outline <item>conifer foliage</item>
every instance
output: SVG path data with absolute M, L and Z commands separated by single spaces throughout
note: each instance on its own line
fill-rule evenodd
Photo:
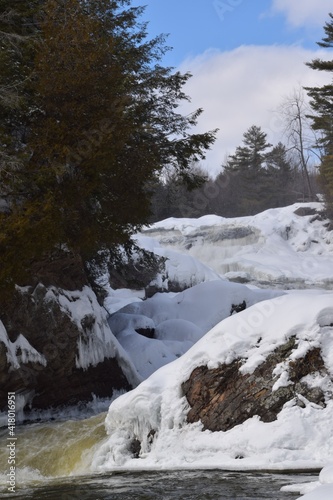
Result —
M 150 209 L 150 195 L 147 187 L 166 166 L 173 166 L 185 179 L 192 180 L 189 174 L 192 162 L 204 158 L 205 152 L 214 141 L 214 131 L 195 135 L 189 131 L 196 123 L 202 110 L 196 110 L 191 116 L 183 116 L 177 109 L 182 100 L 188 99 L 182 89 L 190 75 L 177 73 L 160 65 L 159 61 L 166 49 L 163 36 L 147 41 L 145 24 L 139 23 L 144 8 L 131 8 L 129 0 L 37 0 L 30 2 L 0 0 L 2 14 L 0 20 L 1 55 L 0 84 L 0 145 L 1 149 L 0 226 L 0 249 L 2 264 L 0 271 L 0 285 L 24 284 L 30 280 L 33 262 L 50 257 L 58 248 L 70 251 L 87 261 L 95 256 L 98 251 L 127 242 L 132 234 L 148 221 Z
M 324 150 L 324 154 L 320 168 L 320 173 L 323 187 L 325 191 L 326 204 L 331 219 L 333 220 L 333 80 L 328 84 L 321 87 L 306 88 L 311 99 L 310 103 L 314 113 L 311 117 L 313 121 L 313 126 L 314 130 L 321 131 L 322 135 L 321 144 Z M 321 47 L 331 49 L 333 48 L 333 14 L 329 13 L 329 21 L 324 25 L 325 37 L 317 44 Z M 327 60 L 315 59 L 307 65 L 315 70 L 327 72 L 333 74 L 333 60 Z
M 266 150 L 272 146 L 267 141 L 267 134 L 262 131 L 260 127 L 253 125 L 243 135 L 243 146 L 238 146 L 234 155 L 230 155 L 224 169 L 225 174 L 229 176 L 232 181 L 230 183 L 230 189 L 241 193 L 241 203 L 240 212 L 247 211 L 252 214 L 257 213 L 259 208 L 260 200 L 264 195 L 265 185 L 259 182 L 262 173 L 264 172 L 266 159 Z

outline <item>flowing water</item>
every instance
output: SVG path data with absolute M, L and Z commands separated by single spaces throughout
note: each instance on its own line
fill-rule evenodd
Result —
M 90 460 L 96 447 L 105 439 L 106 435 L 104 424 L 106 413 L 102 413 L 96 416 L 82 420 L 69 420 L 57 422 L 48 422 L 17 426 L 15 432 L 15 459 L 17 470 L 17 481 L 21 482 L 37 474 L 46 477 L 58 477 L 86 473 L 89 469 Z M 0 434 L 0 464 L 6 464 L 8 460 L 7 444 L 10 440 L 6 427 Z M 4 470 L 1 465 L 0 474 L 0 479 L 4 479 Z
M 124 471 L 105 474 L 91 474 L 89 467 L 93 453 L 106 437 L 104 425 L 105 413 L 82 420 L 71 420 L 55 422 L 34 423 L 16 427 L 16 482 L 15 493 L 10 492 L 7 485 L 8 453 L 6 445 L 9 439 L 7 429 L 3 429 L 0 433 L 0 497 L 6 499 L 93 500 L 115 499 L 124 500 L 134 499 L 139 500 L 181 500 L 232 499 L 247 500 L 295 498 L 299 495 L 279 491 L 283 485 L 315 480 L 317 476 L 309 474 L 243 473 L 218 470 L 136 471 Z
M 67 478 L 27 486 L 23 489 L 19 488 L 15 494 L 2 493 L 1 498 L 27 500 L 31 499 L 38 500 L 48 499 L 53 500 L 172 500 L 227 500 L 294 499 L 300 496 L 286 492 L 280 492 L 280 488 L 284 485 L 314 479 L 311 475 L 286 475 L 255 473 L 236 473 L 212 470 L 214 471 L 179 471 L 157 472 L 123 472 L 108 474 Z

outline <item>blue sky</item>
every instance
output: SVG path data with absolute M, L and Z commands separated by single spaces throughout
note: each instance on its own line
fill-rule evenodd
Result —
M 233 152 L 234 148 L 241 143 L 243 133 L 253 124 L 262 126 L 271 142 L 276 143 L 282 134 L 275 113 L 281 102 L 298 87 L 305 85 L 316 85 L 327 81 L 327 75 L 320 75 L 306 67 L 305 62 L 323 54 L 316 44 L 324 35 L 323 26 L 328 19 L 328 12 L 333 10 L 333 0 L 132 0 L 132 6 L 147 5 L 142 19 L 149 22 L 149 37 L 164 33 L 169 35 L 166 43 L 173 48 L 163 59 L 163 64 L 191 72 L 193 76 L 185 89 L 192 99 L 192 107 L 185 107 L 184 112 L 201 106 L 205 111 L 200 121 L 199 131 L 218 127 L 220 131 L 214 150 L 208 155 L 205 167 L 212 172 L 217 172 L 226 155 Z
M 286 14 L 286 9 L 275 7 L 280 3 L 269 0 L 147 0 L 133 0 L 132 5 L 145 5 L 146 9 L 143 19 L 149 22 L 149 32 L 151 36 L 163 33 L 168 34 L 167 44 L 173 48 L 164 59 L 165 64 L 177 66 L 184 60 L 199 54 L 211 48 L 227 51 L 242 45 L 270 45 L 277 44 L 290 45 L 297 44 L 310 49 L 316 48 L 316 42 L 322 38 L 322 24 L 318 22 L 292 23 Z M 329 10 L 329 2 L 333 12 L 333 2 L 325 0 Z M 318 0 L 312 0 L 312 4 L 318 6 Z M 302 11 L 302 0 L 298 0 L 299 6 Z M 328 16 L 324 16 L 322 21 L 326 21 Z

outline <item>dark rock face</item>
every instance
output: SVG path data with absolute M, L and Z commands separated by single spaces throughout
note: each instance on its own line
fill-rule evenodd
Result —
M 151 339 L 155 338 L 155 329 L 153 328 L 137 328 L 135 331 L 139 334 L 147 338 Z
M 230 315 L 234 315 L 232 314 L 240 312 L 246 309 L 247 305 L 245 299 L 242 303 L 238 304 L 232 304 L 231 306 Z
M 285 403 L 294 399 L 295 404 L 304 405 L 303 398 L 320 406 L 325 407 L 325 395 L 319 388 L 311 388 L 301 379 L 307 375 L 316 372 L 327 373 L 319 348 L 314 348 L 308 352 L 304 358 L 289 362 L 289 378 L 290 384 L 272 391 L 273 386 L 276 381 L 272 374 L 275 366 L 288 358 L 295 346 L 295 339 L 291 338 L 287 343 L 279 347 L 252 373 L 243 375 L 239 370 L 242 365 L 242 361 L 238 359 L 227 365 L 223 365 L 215 369 L 209 369 L 205 366 L 200 366 L 193 371 L 190 377 L 182 386 L 183 392 L 191 407 L 187 417 L 188 422 L 192 423 L 201 420 L 205 429 L 213 431 L 226 431 L 254 416 L 258 415 L 264 423 L 276 420 L 278 414 L 282 409 Z
M 93 393 L 98 397 L 104 398 L 112 396 L 114 390 L 124 389 L 128 390 L 131 388 L 115 358 L 111 359 L 106 359 L 95 367 L 91 366 L 86 370 L 72 366 L 67 375 L 63 374 L 62 376 L 57 373 L 55 374 L 49 369 L 47 373 L 43 372 L 37 381 L 37 393 L 33 400 L 33 408 L 44 408 L 72 405 L 82 402 L 90 401 Z
M 315 208 L 311 208 L 311 207 L 306 206 L 304 207 L 300 207 L 295 210 L 294 213 L 295 214 L 299 216 L 306 216 L 313 215 L 317 214 L 317 210 Z
M 305 206 L 306 207 L 300 207 L 294 211 L 294 215 L 295 214 L 299 216 L 312 216 L 310 220 L 310 224 L 317 220 L 323 221 L 327 219 L 328 217 L 327 213 L 323 210 L 318 209 Z M 325 224 L 329 231 L 332 230 L 331 223 L 326 223 L 328 224 Z
M 50 300 L 47 295 L 49 289 L 40 284 L 34 290 L 17 293 L 6 311 L 1 311 L 1 318 L 7 331 L 10 342 L 15 342 L 21 334 L 39 354 L 44 363 L 37 359 L 33 360 L 24 359 L 21 347 L 16 350 L 16 356 L 19 361 L 18 366 L 14 366 L 7 357 L 7 346 L 0 340 L 0 410 L 5 412 L 8 391 L 26 395 L 32 408 L 42 409 L 63 406 L 91 400 L 93 394 L 100 397 L 107 397 L 112 396 L 113 390 L 123 389 L 128 390 L 130 386 L 116 359 L 106 355 L 100 362 L 83 368 L 77 367 L 78 347 L 78 342 L 80 338 L 88 342 L 94 335 L 93 329 L 97 319 L 93 313 L 93 308 L 88 309 L 86 314 L 82 313 L 79 325 L 59 304 L 66 299 L 66 292 L 54 289 L 52 293 L 59 294 L 59 300 Z M 68 293 L 67 298 L 72 298 Z

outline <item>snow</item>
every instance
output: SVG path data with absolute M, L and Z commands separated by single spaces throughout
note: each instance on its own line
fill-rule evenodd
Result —
M 305 208 L 320 212 L 323 208 L 322 203 L 307 203 L 306 205 L 298 203 L 288 207 L 272 209 L 253 216 L 233 218 L 225 218 L 212 215 L 202 217 L 198 219 L 180 219 L 172 218 L 156 223 L 144 231 L 143 235 L 154 239 L 163 247 L 180 251 L 197 259 L 219 274 L 231 279 L 249 280 L 261 283 L 269 282 L 284 285 L 290 283 L 297 287 L 314 286 L 327 286 L 333 282 L 333 234 L 327 231 L 326 220 L 322 220 L 316 215 L 301 216 L 295 214 L 296 209 Z
M 162 255 L 175 258 L 171 251 L 180 252 L 201 262 L 214 271 L 215 275 L 199 275 L 201 283 L 178 294 L 156 294 L 152 299 L 129 304 L 111 318 L 119 342 L 129 351 L 137 370 L 145 380 L 134 390 L 122 396 L 111 404 L 106 420 L 108 437 L 94 455 L 92 470 L 101 472 L 119 469 L 217 468 L 236 470 L 272 470 L 323 469 L 316 483 L 287 486 L 285 490 L 303 494 L 307 500 L 333 498 L 333 474 L 326 464 L 333 461 L 333 433 L 331 429 L 333 413 L 333 294 L 329 289 L 333 281 L 333 234 L 327 230 L 327 222 L 317 215 L 324 208 L 319 202 L 269 210 L 251 217 L 228 219 L 216 216 L 206 216 L 199 219 L 168 219 L 155 224 L 137 236 L 138 245 Z M 274 422 L 265 423 L 255 416 L 226 432 L 203 431 L 202 423 L 187 424 L 186 417 L 189 407 L 182 391 L 182 383 L 187 380 L 194 368 L 203 365 L 214 368 L 237 359 L 242 359 L 241 374 L 251 373 L 279 346 L 287 342 L 291 337 L 295 338 L 295 345 L 288 359 L 272 368 L 273 390 L 290 385 L 289 363 L 303 357 L 313 348 L 320 348 L 329 375 L 317 371 L 301 379 L 311 388 L 320 388 L 325 394 L 325 407 L 318 406 L 300 395 L 286 403 Z M 157 366 L 173 358 L 175 342 L 192 344 L 189 350 L 180 357 L 154 371 Z M 140 337 L 132 326 L 140 323 L 155 331 L 155 339 Z M 133 438 L 141 442 L 140 458 L 133 458 L 130 449 Z M 247 308 L 243 311 L 230 316 L 232 304 L 241 304 L 245 299 Z M 183 261 L 179 268 L 188 279 L 191 275 L 189 261 Z M 300 208 L 311 209 L 313 214 L 302 216 L 294 213 Z M 225 277 L 233 281 L 250 283 L 246 286 L 225 281 Z M 268 284 L 276 290 L 257 289 L 258 284 L 265 288 Z M 296 399 L 303 403 L 301 408 Z
M 145 379 L 160 367 L 180 357 L 212 328 L 223 319 L 231 315 L 232 305 L 242 304 L 244 300 L 247 308 L 254 304 L 285 293 L 280 291 L 252 289 L 244 285 L 218 279 L 214 281 L 206 281 L 177 294 L 157 294 L 153 297 L 142 302 L 131 303 L 112 315 L 109 319 L 109 324 L 114 335 L 130 357 L 141 380 Z M 138 329 L 148 329 L 154 332 L 154 338 L 146 338 L 138 333 Z M 270 307 L 263 304 L 259 314 L 265 315 L 269 313 Z
M 115 470 L 215 468 L 231 470 L 293 470 L 322 469 L 317 482 L 287 486 L 282 489 L 304 495 L 303 500 L 333 499 L 333 291 L 333 236 L 317 213 L 323 208 L 319 202 L 268 210 L 255 216 L 227 219 L 213 215 L 194 219 L 168 219 L 155 224 L 135 237 L 138 245 L 166 259 L 166 274 L 157 276 L 156 283 L 166 292 L 170 283 L 176 281 L 186 289 L 179 293 L 159 293 L 144 301 L 144 291 L 113 290 L 109 287 L 104 309 L 100 307 L 94 294 L 87 286 L 80 293 L 49 289 L 48 299 L 57 301 L 81 332 L 78 345 L 77 366 L 84 369 L 108 357 L 117 357 L 125 373 L 136 388 L 111 403 L 105 423 L 108 436 L 95 450 L 90 472 L 103 472 Z M 273 422 L 265 423 L 255 416 L 225 432 L 204 431 L 201 422 L 188 424 L 186 418 L 189 408 L 181 387 L 197 366 L 206 366 L 210 369 L 241 359 L 240 373 L 251 374 L 277 347 L 286 343 L 290 338 L 295 338 L 295 344 L 288 358 L 272 368 L 273 392 L 290 384 L 289 365 L 314 348 L 319 348 L 329 374 L 319 371 L 306 376 L 301 381 L 312 388 L 319 388 L 325 393 L 325 407 L 318 406 L 300 395 L 286 403 Z M 32 358 L 44 362 L 21 335 L 14 344 L 10 342 L 4 328 L 0 322 L 0 339 L 6 346 L 10 363 L 16 367 Z M 141 442 L 140 458 L 133 458 L 130 448 L 134 438 Z M 311 209 L 313 214 L 300 216 L 294 212 L 300 208 Z M 245 302 L 247 309 L 231 314 L 234 307 Z
M 22 334 L 19 334 L 16 341 L 12 342 L 9 338 L 6 330 L 2 322 L 0 320 L 0 343 L 4 344 L 6 352 L 6 358 L 9 365 L 9 370 L 18 370 L 22 365 L 30 362 L 46 366 L 47 364 L 46 358 L 34 348 Z M 23 409 L 27 403 L 29 403 L 34 394 L 33 391 L 25 391 L 20 394 L 16 394 L 15 402 L 16 418 L 17 421 L 23 421 Z M 5 412 L 0 412 L 0 427 L 6 425 L 7 425 L 7 416 Z
M 141 300 L 145 298 L 145 290 L 135 291 L 128 289 L 122 289 L 114 290 L 109 285 L 106 289 L 107 295 L 106 299 L 104 301 L 104 306 L 107 311 L 110 315 L 121 309 L 127 305 L 133 302 L 141 302 Z
M 69 291 L 53 287 L 49 287 L 45 296 L 46 302 L 56 302 L 64 314 L 68 316 L 77 327 L 80 333 L 77 346 L 76 367 L 86 369 L 90 366 L 95 366 L 105 359 L 116 357 L 120 366 L 131 384 L 135 386 L 142 380 L 137 375 L 136 370 L 130 358 L 111 331 L 107 321 L 108 314 L 106 310 L 99 305 L 95 293 L 86 285 L 81 291 Z M 26 338 L 20 332 L 15 342 L 11 342 L 4 326 L 0 320 L 0 340 L 5 346 L 7 359 L 12 369 L 19 369 L 21 365 L 31 362 L 46 366 L 47 362 L 46 357 L 32 347 Z
M 157 285 L 164 286 L 167 290 L 169 282 L 176 283 L 182 288 L 186 288 L 191 287 L 202 282 L 214 280 L 221 278 L 212 268 L 190 255 L 178 252 L 169 248 L 164 248 L 153 238 L 138 234 L 135 237 L 135 241 L 140 247 L 166 259 L 165 262 L 165 272 L 166 276 L 161 280 L 157 281 Z
M 303 494 L 305 496 L 299 497 L 303 500 L 332 500 L 333 496 L 333 463 L 328 463 L 322 470 L 319 475 L 319 481 L 314 482 L 310 483 L 306 483 L 301 485 L 293 485 L 287 486 L 282 488 L 283 491 L 287 491 L 299 493 Z
M 151 238 L 138 234 L 134 239 L 136 244 L 143 249 L 165 259 L 164 268 L 152 281 L 149 285 L 165 292 L 172 286 L 178 289 L 186 289 L 202 282 L 224 279 L 209 267 L 191 256 L 169 249 L 161 247 L 157 241 Z M 134 302 L 140 302 L 145 299 L 146 293 L 145 289 L 139 290 L 132 290 L 124 288 L 118 289 L 113 289 L 109 283 L 109 274 L 106 269 L 99 281 L 107 296 L 103 303 L 110 316 L 127 305 Z
M 80 291 L 71 291 L 50 287 L 45 297 L 45 301 L 56 301 L 59 305 L 64 314 L 68 315 L 73 323 L 76 325 L 80 333 L 77 346 L 76 367 L 86 369 L 90 366 L 95 366 L 106 359 L 116 357 L 122 369 L 130 383 L 134 386 L 138 384 L 141 380 L 137 377 L 135 369 L 127 353 L 126 353 L 113 334 L 107 322 L 107 311 L 99 306 L 95 293 L 87 285 Z
M 2 322 L 0 320 L 0 341 L 5 345 L 7 353 L 7 360 L 10 365 L 12 369 L 17 369 L 23 364 L 30 363 L 28 362 L 37 363 L 46 366 L 47 362 L 44 356 L 38 352 L 35 348 L 33 348 L 26 338 L 21 334 L 19 334 L 15 342 L 11 342 L 9 338 L 5 328 Z
M 95 455 L 92 466 L 94 470 L 105 471 L 117 469 L 172 468 L 219 468 L 237 470 L 269 469 L 273 470 L 322 468 L 328 460 L 333 461 L 333 435 L 330 431 L 333 414 L 333 400 L 327 399 L 325 409 L 302 398 L 304 408 L 299 407 L 293 399 L 287 403 L 273 422 L 265 423 L 255 416 L 226 432 L 203 431 L 201 423 L 189 424 L 185 421 L 189 406 L 182 392 L 182 383 L 188 379 L 194 368 L 203 364 L 213 369 L 223 363 L 230 363 L 235 359 L 242 359 L 241 372 L 250 373 L 277 347 L 283 344 L 292 336 L 297 340 L 290 361 L 305 352 L 304 345 L 321 347 L 326 362 L 333 368 L 329 347 L 333 338 L 333 329 L 330 325 L 333 321 L 333 297 L 330 292 L 318 291 L 314 294 L 300 291 L 260 302 L 245 310 L 222 320 L 180 358 L 161 368 L 132 391 L 122 396 L 111 404 L 106 420 L 106 426 L 109 437 Z M 140 459 L 133 458 L 130 452 L 131 439 L 137 439 L 142 443 Z M 318 374 L 317 384 L 324 390 L 327 381 Z M 287 366 L 275 373 L 277 380 L 287 371 Z M 156 433 L 152 440 L 152 430 Z
M 309 493 L 302 497 L 300 497 L 304 500 L 332 500 L 333 496 L 333 486 L 331 485 L 321 485 L 317 488 L 313 491 L 314 492 Z
M 319 478 L 320 482 L 323 483 L 329 483 L 327 484 L 333 483 L 333 464 L 328 464 L 321 472 Z

